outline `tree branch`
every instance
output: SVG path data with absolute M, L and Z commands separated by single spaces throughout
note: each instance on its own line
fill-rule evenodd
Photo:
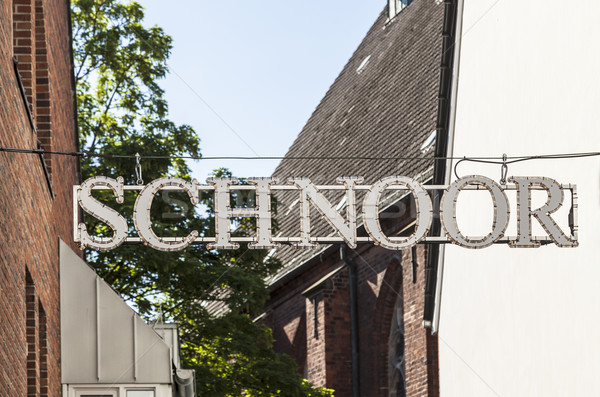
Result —
M 75 74 L 75 79 L 77 83 L 82 76 L 79 75 L 85 64 L 86 60 L 89 55 L 89 52 L 86 52 L 82 60 L 79 68 Z M 98 7 L 95 8 L 95 9 L 92 28 L 92 37 L 96 36 L 97 27 L 98 15 Z M 77 29 L 77 34 L 81 28 L 81 24 Z M 88 69 L 88 71 L 84 76 L 88 74 L 90 69 Z M 76 35 L 72 36 L 76 38 Z

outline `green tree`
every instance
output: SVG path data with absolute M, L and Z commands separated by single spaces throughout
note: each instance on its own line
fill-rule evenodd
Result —
M 160 313 L 165 319 L 179 322 L 184 363 L 196 369 L 199 396 L 274 396 L 330 396 L 330 391 L 314 388 L 297 374 L 295 364 L 289 357 L 275 353 L 272 349 L 272 338 L 269 328 L 252 321 L 251 313 L 259 313 L 269 295 L 264 280 L 279 269 L 280 263 L 266 258 L 265 251 L 241 249 L 221 252 L 207 250 L 204 245 L 191 246 L 180 252 L 164 253 L 139 245 L 124 245 L 112 251 L 85 251 L 86 259 L 125 299 L 135 304 L 140 314 L 150 320 Z M 78 120 L 82 150 L 100 155 L 83 157 L 81 166 L 84 179 L 94 175 L 123 176 L 128 183 L 135 183 L 133 154 L 142 154 L 143 177 L 148 181 L 163 176 L 190 178 L 190 169 L 181 156 L 200 156 L 200 139 L 189 125 L 178 125 L 169 119 L 168 105 L 158 81 L 168 73 L 167 61 L 172 47 L 172 40 L 160 27 L 143 27 L 144 9 L 136 2 L 123 3 L 116 0 L 72 0 L 74 66 L 77 86 Z M 213 199 L 210 195 L 202 196 L 200 208 L 194 208 L 185 194 L 164 191 L 152 206 L 153 227 L 164 236 L 180 236 L 197 229 L 202 236 L 214 233 Z M 123 204 L 116 204 L 113 196 L 107 192 L 98 192 L 97 197 L 127 217 L 130 227 L 135 193 L 129 191 Z M 108 226 L 87 215 L 85 221 L 89 231 L 97 235 L 111 234 Z M 239 219 L 239 233 L 252 233 L 252 222 Z M 241 205 L 252 205 L 252 197 L 237 198 Z M 225 170 L 217 170 L 216 176 L 232 176 Z

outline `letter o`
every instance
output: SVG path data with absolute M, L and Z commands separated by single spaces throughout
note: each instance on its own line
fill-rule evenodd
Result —
M 410 178 L 402 176 L 392 176 L 380 180 L 371 186 L 363 202 L 363 215 L 365 228 L 375 242 L 385 248 L 398 250 L 410 247 L 416 244 L 423 239 L 429 230 L 432 219 L 433 208 L 431 199 L 423 187 L 417 182 Z M 411 236 L 402 238 L 398 237 L 392 238 L 386 236 L 382 230 L 378 218 L 380 196 L 385 189 L 393 185 L 398 185 L 405 186 L 411 191 L 415 198 L 416 210 L 415 232 Z
M 487 247 L 491 245 L 497 240 L 503 237 L 509 222 L 509 204 L 506 195 L 500 186 L 494 181 L 486 177 L 477 175 L 473 175 L 458 179 L 447 188 L 441 200 L 440 209 L 441 224 L 445 232 L 457 245 L 468 248 L 478 249 Z M 456 219 L 456 204 L 458 195 L 466 186 L 472 184 L 482 185 L 492 196 L 494 207 L 494 214 L 492 230 L 487 236 L 477 239 L 466 237 L 459 231 Z

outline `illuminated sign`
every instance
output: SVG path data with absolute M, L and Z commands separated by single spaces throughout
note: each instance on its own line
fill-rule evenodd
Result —
M 401 176 L 386 177 L 371 185 L 359 185 L 364 180 L 359 177 L 341 177 L 336 180 L 340 185 L 316 186 L 308 178 L 291 178 L 289 184 L 279 185 L 276 178 L 248 178 L 248 185 L 239 185 L 236 178 L 209 178 L 206 185 L 199 184 L 197 180 L 188 181 L 172 177 L 159 178 L 146 185 L 126 186 L 121 176 L 115 179 L 102 176 L 89 178 L 82 185 L 74 187 L 74 238 L 81 246 L 99 250 L 111 250 L 125 243 L 142 243 L 161 251 L 176 251 L 184 249 L 191 244 L 207 244 L 207 249 L 237 249 L 240 243 L 248 243 L 248 247 L 254 249 L 276 248 L 282 244 L 289 244 L 297 248 L 311 248 L 320 243 L 328 244 L 344 242 L 353 249 L 360 243 L 373 243 L 389 249 L 398 250 L 408 248 L 418 243 L 451 243 L 468 248 L 484 248 L 496 243 L 504 243 L 516 248 L 538 247 L 543 244 L 553 243 L 560 247 L 577 247 L 577 197 L 575 185 L 562 185 L 552 179 L 544 177 L 510 177 L 507 185 L 501 185 L 484 176 L 473 175 L 461 178 L 447 186 L 421 184 L 412 178 Z M 160 237 L 153 232 L 150 211 L 155 194 L 167 190 L 186 191 L 192 205 L 199 204 L 199 191 L 214 191 L 215 236 L 200 236 L 196 230 L 183 237 Z M 456 218 L 456 203 L 462 190 L 487 190 L 493 201 L 493 222 L 490 233 L 485 236 L 465 236 L 459 228 Z M 382 229 L 380 221 L 382 195 L 389 190 L 404 190 L 413 195 L 416 208 L 414 232 L 409 236 L 387 236 Z M 271 206 L 271 192 L 280 190 L 298 191 L 300 236 L 271 236 L 272 217 Z M 123 203 L 125 190 L 139 190 L 134 208 L 133 219 L 137 237 L 128 236 L 129 225 L 125 217 L 91 196 L 94 189 L 112 190 L 117 203 Z M 79 207 L 111 228 L 113 233 L 111 237 L 90 236 L 84 223 L 79 223 Z M 230 237 L 232 217 L 254 217 L 256 221 L 256 235 L 249 237 Z M 569 216 L 570 236 L 562 230 L 551 215 L 563 205 L 565 189 L 571 192 L 571 210 Z M 315 236 L 311 234 L 310 208 L 315 207 L 336 233 L 332 236 Z M 438 211 L 444 236 L 427 236 L 434 216 L 434 207 L 429 191 L 444 190 Z M 515 190 L 517 198 L 517 237 L 505 237 L 511 213 L 505 190 Z M 254 207 L 232 207 L 230 198 L 232 191 L 251 190 L 256 198 Z M 323 193 L 328 190 L 343 190 L 345 194 L 346 218 L 341 214 Z M 362 221 L 368 236 L 357 236 L 358 221 L 356 212 L 358 191 L 366 191 L 362 203 Z M 532 208 L 531 195 L 533 190 L 546 191 L 547 202 L 539 208 Z M 532 237 L 532 222 L 534 218 L 543 228 L 548 236 Z

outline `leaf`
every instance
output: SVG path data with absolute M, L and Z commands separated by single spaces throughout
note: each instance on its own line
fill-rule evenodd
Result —
M 161 313 L 168 320 L 180 323 L 183 362 L 196 370 L 199 396 L 329 396 L 331 391 L 314 388 L 298 375 L 293 359 L 273 352 L 271 330 L 252 321 L 250 313 L 259 313 L 269 295 L 263 279 L 278 270 L 281 264 L 271 259 L 265 261 L 266 251 L 255 250 L 211 251 L 202 246 L 191 246 L 180 252 L 163 253 L 140 245 L 123 245 L 117 249 L 105 252 L 85 251 L 86 259 L 106 281 L 128 301 L 133 303 L 141 315 L 149 320 Z M 81 164 L 83 179 L 95 175 L 122 176 L 129 185 L 136 181 L 133 159 L 113 156 L 142 154 L 142 177 L 147 181 L 165 176 L 190 177 L 189 165 L 177 156 L 200 156 L 200 139 L 191 126 L 178 125 L 169 119 L 169 107 L 159 82 L 168 72 L 168 60 L 172 47 L 172 39 L 159 27 L 144 27 L 144 9 L 135 1 L 124 3 L 114 0 L 72 0 L 74 70 L 77 84 L 78 120 L 81 149 L 107 157 L 84 157 Z M 203 196 L 199 208 L 194 208 L 185 193 L 163 192 L 154 199 L 151 211 L 155 233 L 165 236 L 183 236 L 196 229 L 201 235 L 214 234 L 214 204 L 211 196 Z M 123 204 L 117 204 L 111 191 L 95 191 L 95 197 L 125 216 L 134 234 L 132 216 L 136 193 L 128 191 Z M 101 236 L 112 234 L 110 227 L 87 215 L 83 218 L 89 230 Z M 253 219 L 240 220 L 239 233 L 253 233 Z M 231 177 L 231 171 L 220 169 L 215 171 L 216 176 Z M 164 158 L 143 159 L 150 155 Z

